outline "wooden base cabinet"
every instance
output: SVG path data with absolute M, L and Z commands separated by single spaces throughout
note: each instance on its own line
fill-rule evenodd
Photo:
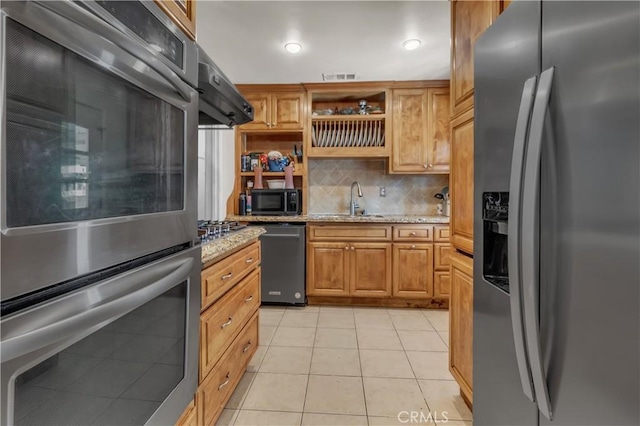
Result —
M 449 370 L 460 386 L 462 395 L 471 405 L 473 400 L 473 291 L 473 259 L 456 251 L 451 257 L 451 272 L 450 276 L 451 284 L 450 304 L 449 311 L 450 315 L 449 334 Z
M 393 248 L 393 296 L 412 298 L 429 298 L 434 296 L 433 279 L 433 244 L 417 243 L 419 244 L 403 243 L 394 243 Z
M 202 308 L 200 318 L 200 347 L 199 384 L 194 401 L 186 409 L 178 421 L 177 426 L 209 426 L 214 425 L 243 375 L 259 344 L 259 317 L 261 273 L 260 262 L 260 242 L 257 240 L 211 264 L 207 263 L 206 268 L 202 272 Z
M 327 223 L 307 225 L 307 294 L 311 303 L 345 303 L 354 304 L 363 303 L 369 305 L 446 307 L 449 291 L 449 225 L 409 224 L 388 225 L 384 224 L 352 224 L 344 225 Z
M 314 296 L 342 296 L 385 297 L 391 295 L 391 243 L 357 243 L 345 241 L 343 242 L 313 242 L 308 244 L 307 253 L 307 294 Z
M 324 296 L 348 296 L 350 291 L 349 283 L 350 281 L 349 266 L 350 252 L 348 243 L 334 242 L 313 242 L 308 244 L 307 249 L 307 277 L 308 286 L 307 293 L 311 295 Z

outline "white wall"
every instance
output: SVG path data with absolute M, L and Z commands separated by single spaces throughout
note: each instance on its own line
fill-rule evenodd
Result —
M 233 192 L 235 167 L 234 130 L 230 129 L 212 129 L 200 128 L 198 134 L 198 219 L 213 220 L 224 220 L 227 214 L 226 207 L 227 199 Z

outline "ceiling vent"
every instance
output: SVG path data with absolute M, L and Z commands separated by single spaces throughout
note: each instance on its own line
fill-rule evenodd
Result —
M 324 73 L 322 74 L 323 78 L 323 81 L 351 81 L 356 80 L 356 74 L 354 73 Z

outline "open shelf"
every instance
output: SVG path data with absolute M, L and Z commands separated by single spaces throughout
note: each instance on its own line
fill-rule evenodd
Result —
M 384 114 L 372 114 L 364 115 L 355 114 L 351 115 L 322 115 L 312 116 L 312 122 L 321 121 L 334 121 L 338 122 L 347 121 L 377 121 L 384 120 L 387 116 Z
M 262 173 L 263 178 L 264 177 L 284 177 L 285 173 L 283 172 L 266 172 L 266 171 Z M 293 176 L 303 176 L 304 172 L 302 168 L 300 168 L 298 164 L 296 164 L 296 168 L 293 173 Z M 254 172 L 241 172 L 240 175 L 244 177 L 252 177 L 254 176 Z

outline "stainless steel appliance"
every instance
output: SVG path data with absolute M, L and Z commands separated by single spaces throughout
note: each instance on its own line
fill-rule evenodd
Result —
M 252 215 L 297 215 L 301 214 L 302 206 L 301 191 L 298 189 L 256 189 L 251 192 Z
M 77 291 L 50 300 L 2 319 L 1 370 L 2 401 L 0 423 L 20 425 L 65 425 L 69 424 L 106 425 L 173 424 L 193 397 L 197 386 L 200 296 L 200 250 L 199 246 L 133 268 L 124 273 L 98 281 Z
M 1 361 L 0 424 L 173 424 L 192 398 L 197 387 L 200 274 L 200 251 L 196 227 L 198 94 L 192 86 L 197 82 L 197 49 L 152 2 L 11 1 L 0 5 L 0 113 L 3 118 L 0 143 L 0 278 L 2 282 L 0 356 Z
M 2 3 L 1 64 L 0 99 L 3 117 L 0 170 L 1 262 L 2 302 L 61 282 L 189 241 L 197 240 L 197 144 L 198 96 L 196 91 L 181 79 L 159 54 L 139 39 L 116 28 L 90 11 L 100 7 L 99 3 L 85 3 L 86 7 L 70 1 L 11 1 Z M 197 57 L 187 58 L 189 40 L 182 40 L 184 65 L 197 66 Z M 146 8 L 157 7 L 151 2 L 121 2 Z
M 515 1 L 479 39 L 475 46 L 475 145 L 474 350 L 473 405 L 474 425 L 640 425 L 640 340 L 639 314 L 640 202 L 639 148 L 640 84 L 640 6 L 639 2 L 543 1 Z M 615 206 L 600 203 L 603 196 Z
M 274 224 L 263 224 L 254 224 L 265 228 L 267 232 L 260 236 L 261 246 L 261 299 L 263 303 L 302 305 L 306 304 L 306 254 L 305 225 L 284 223 Z
M 214 125 L 221 124 L 230 127 L 253 121 L 253 108 L 207 54 L 198 45 L 198 90 L 200 94 L 199 103 L 199 125 Z

